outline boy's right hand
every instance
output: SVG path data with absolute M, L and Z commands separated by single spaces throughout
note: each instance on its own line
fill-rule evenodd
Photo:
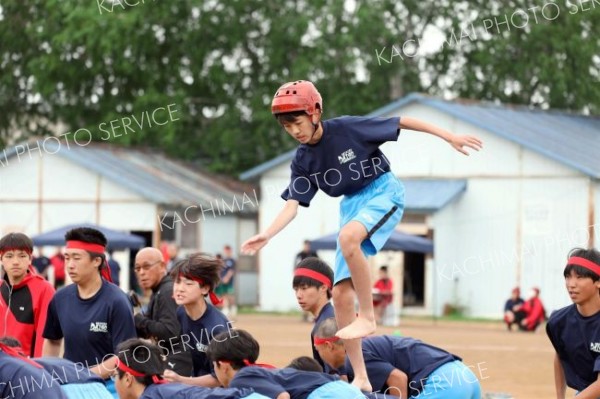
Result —
M 268 243 L 269 239 L 265 234 L 258 234 L 245 241 L 242 245 L 241 250 L 243 254 L 249 255 L 253 255 Z

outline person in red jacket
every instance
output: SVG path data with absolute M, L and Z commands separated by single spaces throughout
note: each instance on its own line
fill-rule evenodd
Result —
M 375 283 L 373 289 L 373 303 L 375 310 L 376 319 L 378 324 L 382 324 L 387 307 L 392 303 L 393 297 L 393 284 L 388 275 L 388 266 L 381 266 L 379 270 L 379 279 Z
M 521 322 L 520 329 L 526 331 L 535 331 L 538 326 L 544 321 L 546 320 L 546 313 L 543 305 L 539 297 L 540 292 L 539 288 L 535 287 L 530 291 L 529 298 L 523 304 L 521 310 L 525 312 L 525 318 Z
M 29 237 L 21 233 L 9 233 L 0 239 L 0 261 L 5 275 L 0 282 L 0 336 L 11 336 L 19 340 L 25 355 L 32 357 L 41 357 L 44 340 L 42 335 L 46 321 L 47 312 L 49 303 L 53 296 L 55 291 L 51 284 L 35 272 L 35 268 L 31 265 L 33 244 Z

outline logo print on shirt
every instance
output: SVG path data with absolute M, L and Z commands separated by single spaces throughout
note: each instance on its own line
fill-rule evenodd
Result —
M 88 331 L 95 332 L 101 332 L 106 333 L 108 332 L 107 323 L 105 322 L 92 322 L 90 325 L 90 330 Z
M 338 156 L 338 159 L 341 165 L 348 162 L 356 158 L 356 156 L 351 148 L 347 150 L 342 153 L 342 154 Z
M 596 352 L 600 353 L 600 343 L 592 343 L 594 342 L 590 343 L 590 350 Z
M 24 311 L 26 309 L 22 306 L 20 306 L 19 309 L 20 311 Z
M 201 344 L 200 342 L 196 342 L 196 349 L 200 352 L 206 352 L 209 346 Z

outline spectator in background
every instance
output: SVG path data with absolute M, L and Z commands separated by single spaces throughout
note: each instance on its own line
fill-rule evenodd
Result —
M 37 256 L 33 257 L 32 264 L 35 268 L 39 275 L 46 276 L 47 271 L 46 270 L 47 268 L 50 264 L 50 259 L 43 254 L 43 252 L 42 247 L 38 247 L 36 248 L 37 252 Z
M 521 323 L 525 316 L 525 313 L 522 308 L 524 301 L 520 296 L 520 291 L 519 287 L 514 287 L 511 293 L 511 297 L 506 301 L 504 309 L 504 320 L 507 325 L 508 330 L 512 332 L 512 325 L 521 326 Z
M 120 272 L 121 268 L 119 263 L 113 258 L 113 253 L 115 252 L 111 249 L 112 250 L 108 250 L 108 255 L 107 260 L 111 273 L 111 275 L 112 281 L 115 285 L 120 286 Z
M 382 323 L 387 307 L 392 303 L 393 297 L 393 284 L 388 275 L 388 266 L 381 266 L 379 270 L 379 279 L 375 283 L 373 289 L 373 303 L 375 311 L 376 320 L 378 324 Z
M 62 252 L 62 247 L 56 247 L 55 254 L 50 258 L 50 262 L 53 267 L 54 279 L 54 285 L 57 289 L 64 286 L 66 274 L 65 273 L 65 258 Z
M 301 250 L 296 256 L 295 260 L 294 265 L 296 265 L 306 258 L 309 257 L 315 257 L 319 258 L 316 252 L 311 250 L 310 240 L 304 240 L 302 252 Z
M 168 260 L 167 265 L 167 272 L 170 272 L 175 264 L 182 260 L 183 259 L 178 256 L 179 250 L 179 246 L 174 243 L 170 243 L 172 244 L 168 244 L 167 249 Z
M 220 282 L 215 291 L 216 295 L 221 297 L 223 300 L 223 314 L 231 318 L 235 317 L 237 314 L 237 308 L 235 298 L 235 292 L 234 281 L 236 261 L 233 257 L 231 248 L 229 245 L 225 245 L 223 249 L 223 255 L 222 260 L 224 266 L 220 273 Z M 219 259 L 219 255 L 217 255 L 217 259 Z
M 529 331 L 533 332 L 540 324 L 546 320 L 546 313 L 543 304 L 539 297 L 540 291 L 538 287 L 534 287 L 530 290 L 528 298 L 523 304 L 522 309 L 525 313 L 525 318 L 521 322 L 521 330 L 525 331 Z
M 190 351 L 182 350 L 183 345 L 180 333 L 181 327 L 177 317 L 177 305 L 173 297 L 173 281 L 171 276 L 166 274 L 166 264 L 161 251 L 155 248 L 148 247 L 142 249 L 136 254 L 134 270 L 141 289 L 153 291 L 146 311 L 137 313 L 134 318 L 138 337 L 152 339 L 160 346 L 166 358 L 167 368 L 183 376 L 190 376 L 192 372 L 192 360 Z

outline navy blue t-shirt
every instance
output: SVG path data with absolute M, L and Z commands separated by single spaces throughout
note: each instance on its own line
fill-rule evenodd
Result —
M 268 369 L 255 366 L 249 366 L 239 370 L 230 383 L 230 387 L 235 388 L 240 388 L 247 387 L 251 388 L 256 392 L 271 398 L 275 398 L 280 394 L 287 391 L 292 399 L 305 399 L 316 389 L 330 382 L 339 380 L 340 377 L 317 372 L 301 371 L 292 368 L 276 369 Z
M 231 270 L 235 272 L 235 266 L 236 264 L 235 259 L 231 258 L 227 258 L 223 260 L 224 266 L 221 271 L 220 276 L 221 279 L 223 279 L 227 273 Z M 233 285 L 234 281 L 234 278 L 235 274 L 231 277 L 231 278 L 227 284 L 228 286 Z
M 577 306 L 573 304 L 552 313 L 546 326 L 547 334 L 560 360 L 568 386 L 579 391 L 583 390 L 597 380 L 597 374 L 600 370 L 600 312 L 588 317 L 584 317 L 577 310 Z
M 314 326 L 311 332 L 311 343 L 312 347 L 313 357 L 322 367 L 325 373 L 335 372 L 336 371 L 323 361 L 319 354 L 314 345 L 314 337 L 316 334 L 319 326 L 321 322 L 329 318 L 334 318 L 335 316 L 333 307 L 329 301 L 321 310 L 314 322 Z
M 434 370 L 447 363 L 462 359 L 444 350 L 425 343 L 414 338 L 390 336 L 374 336 L 363 339 L 362 344 L 363 354 L 369 380 L 374 391 L 385 392 L 388 387 L 386 383 L 390 374 L 394 369 L 398 369 L 406 374 L 408 379 L 408 395 L 418 396 L 427 378 Z M 345 366 L 349 380 L 353 380 L 353 372 L 350 361 L 346 358 Z
M 212 339 L 220 333 L 226 331 L 230 328 L 230 322 L 225 315 L 213 306 L 207 303 L 207 308 L 203 315 L 197 320 L 193 320 L 187 315 L 183 306 L 178 307 L 177 312 L 177 317 L 181 326 L 182 334 L 182 342 L 185 350 L 191 350 L 194 376 L 200 376 L 208 374 L 215 376 L 212 363 L 206 355 L 208 345 Z M 235 337 L 235 330 L 229 329 L 231 336 Z
M 72 284 L 62 288 L 55 294 L 49 305 L 46 323 L 43 335 L 45 339 L 58 340 L 64 338 L 64 358 L 77 363 L 82 363 L 89 367 L 96 365 L 109 358 L 111 354 L 116 354 L 116 349 L 119 344 L 127 339 L 136 337 L 136 332 L 133 315 L 132 307 L 124 292 L 117 286 L 102 279 L 102 287 L 93 297 L 86 299 L 80 298 L 76 284 Z
M 253 393 L 253 390 L 248 388 L 241 389 L 227 388 L 208 388 L 176 383 L 169 383 L 165 384 L 155 384 L 147 386 L 143 393 L 139 399 L 239 399 L 244 398 Z
M 60 387 L 60 383 L 42 368 L 36 367 L 0 351 L 0 398 L 23 399 L 68 399 Z
M 320 189 L 330 196 L 335 197 L 352 194 L 357 192 L 383 174 L 391 170 L 389 162 L 379 148 L 384 142 L 397 140 L 399 133 L 399 117 L 386 118 L 374 118 L 350 116 L 345 116 L 321 122 L 323 126 L 323 134 L 321 139 L 316 145 L 300 144 L 291 165 L 291 180 L 289 186 L 281 195 L 284 200 L 292 199 L 307 207 L 316 193 Z
M 82 363 L 75 363 L 66 359 L 49 357 L 45 357 L 41 358 L 35 358 L 34 361 L 43 366 L 46 371 L 61 385 L 77 383 L 78 384 L 95 382 L 104 384 L 104 380 L 94 373 Z

